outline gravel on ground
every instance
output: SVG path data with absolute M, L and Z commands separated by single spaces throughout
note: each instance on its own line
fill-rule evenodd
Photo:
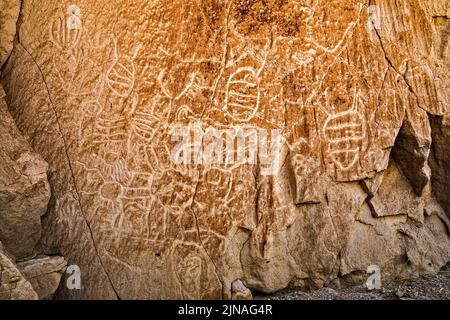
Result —
M 444 269 L 437 276 L 424 278 L 413 283 L 396 285 L 384 287 L 379 290 L 374 290 L 370 291 L 363 285 L 337 289 L 327 288 L 308 292 L 295 290 L 287 290 L 271 295 L 257 295 L 254 299 L 269 300 L 450 300 L 450 269 Z

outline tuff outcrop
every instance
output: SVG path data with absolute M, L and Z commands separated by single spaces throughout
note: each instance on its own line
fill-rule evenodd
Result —
M 57 298 L 146 299 L 182 298 L 191 299 L 248 299 L 253 291 L 271 293 L 290 286 L 312 288 L 365 282 L 367 266 L 379 265 L 385 283 L 412 279 L 436 272 L 450 260 L 448 124 L 449 112 L 448 1 L 343 0 L 261 1 L 164 1 L 77 1 L 76 5 L 65 1 L 26 0 L 22 2 L 13 49 L 1 77 L 10 111 L 18 128 L 49 165 L 52 200 L 43 219 L 43 232 L 36 250 L 40 252 L 58 252 L 82 270 L 83 290 L 58 289 Z M 240 132 L 246 137 L 240 142 L 226 140 Z M 41 288 L 38 296 L 48 297 L 47 288 Z M 232 149 L 243 142 L 242 149 Z

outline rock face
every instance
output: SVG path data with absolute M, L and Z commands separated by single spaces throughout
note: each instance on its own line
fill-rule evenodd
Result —
M 145 1 L 78 1 L 76 6 L 66 1 L 24 0 L 15 45 L 1 76 L 10 108 L 18 127 L 49 164 L 53 200 L 43 221 L 44 231 L 38 250 L 60 252 L 81 269 L 83 290 L 58 290 L 58 298 L 230 299 L 251 297 L 250 289 L 271 293 L 289 286 L 308 288 L 366 281 L 367 266 L 378 264 L 385 282 L 399 281 L 437 272 L 450 258 L 448 191 L 449 187 L 448 118 L 449 73 L 447 1 L 390 0 L 214 1 L 203 0 Z
M 14 38 L 16 34 L 16 24 L 19 16 L 21 0 L 2 0 L 0 3 L 0 69 L 6 61 L 10 54 L 13 48 L 13 44 Z
M 35 259 L 24 262 L 18 264 L 18 267 L 26 279 L 28 279 L 37 294 L 39 299 L 50 299 L 54 294 L 60 283 L 62 275 L 66 269 L 67 263 L 63 257 L 54 257 L 42 256 Z
M 0 243 L 0 300 L 37 300 L 38 296 L 31 285 L 23 276 L 17 268 L 9 256 L 4 252 L 3 248 Z
M 430 165 L 434 173 L 433 176 L 433 190 L 435 191 L 436 197 L 447 212 L 450 212 L 450 202 L 448 188 L 450 184 L 450 152 L 448 142 L 450 138 L 450 119 L 447 117 L 440 117 L 431 119 L 433 142 L 433 147 L 431 157 Z
M 15 126 L 14 121 L 8 112 L 7 106 L 4 100 L 4 92 L 0 85 L 0 207 L 0 240 L 8 251 L 18 259 L 22 259 L 32 255 L 35 246 L 41 236 L 41 216 L 46 213 L 50 195 L 50 188 L 47 178 L 48 165 L 39 155 L 34 152 Z
M 48 299 L 52 297 L 59 285 L 61 277 L 65 270 L 66 262 L 63 257 L 52 257 L 42 256 L 36 259 L 29 260 L 21 263 L 15 263 L 12 257 L 5 251 L 0 242 L 0 300 L 27 300 Z

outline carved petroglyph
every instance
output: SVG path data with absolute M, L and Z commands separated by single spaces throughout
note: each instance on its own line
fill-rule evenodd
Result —
M 334 54 L 339 52 L 348 42 L 351 37 L 354 30 L 359 20 L 359 16 L 358 18 L 356 21 L 350 22 L 350 23 L 347 27 L 341 39 L 336 43 L 327 47 L 322 45 L 318 43 L 314 36 L 308 39 L 310 42 L 312 44 L 319 50 L 324 52 L 328 54 Z M 362 9 L 362 6 L 360 6 L 360 10 L 359 15 L 360 17 Z
M 81 20 L 74 21 L 72 14 L 68 15 L 62 15 L 57 18 L 53 22 L 50 26 L 50 38 L 54 45 L 58 47 L 59 49 L 64 51 L 69 50 L 75 47 L 79 44 L 81 38 L 82 32 L 82 28 L 77 28 L 77 24 Z
M 112 231 L 119 237 L 130 235 L 136 237 L 136 236 L 145 239 L 149 239 L 155 236 L 154 232 L 156 231 L 152 223 L 159 220 L 154 219 L 152 222 L 150 215 L 152 211 L 152 205 L 154 201 L 151 192 L 151 188 L 153 181 L 153 177 L 148 174 L 134 174 L 134 175 L 123 189 L 123 194 L 117 194 L 117 198 L 121 203 L 122 209 L 113 220 Z M 157 223 L 162 227 L 165 225 Z
M 131 119 L 131 124 L 134 134 L 138 136 L 141 140 L 147 143 L 151 143 L 156 133 L 157 125 L 160 120 L 151 113 L 139 112 L 134 112 Z
M 67 29 L 70 30 L 81 30 L 82 28 L 81 13 L 81 9 L 77 6 L 72 4 L 68 7 L 67 12 Z
M 328 116 L 324 124 L 323 129 L 324 135 L 327 140 L 327 153 L 336 166 L 338 170 L 347 171 L 351 169 L 356 165 L 360 158 L 361 153 L 366 135 L 366 125 L 365 120 L 361 114 L 359 113 L 358 106 L 360 102 L 359 97 L 359 93 L 355 89 L 354 93 L 353 104 L 349 110 L 331 114 L 327 112 Z
M 133 92 L 135 85 L 136 70 L 134 62 L 142 46 L 137 45 L 130 56 L 120 54 L 117 45 L 117 41 L 113 39 L 112 61 L 104 75 L 101 74 L 96 96 L 84 99 L 81 104 L 81 113 L 79 129 L 79 149 L 83 152 L 89 151 L 92 162 L 96 164 L 104 176 L 110 177 L 119 182 L 124 183 L 132 177 L 132 171 L 128 168 L 127 159 L 132 151 L 132 139 L 137 136 L 147 142 L 153 135 L 152 121 L 147 119 L 147 113 L 136 110 L 139 104 L 139 95 Z
M 65 15 L 59 17 L 50 24 L 49 41 L 59 52 L 51 57 L 52 62 L 55 74 L 60 81 L 60 87 L 67 95 L 75 97 L 82 96 L 92 96 L 102 90 L 103 62 L 96 61 L 94 56 L 100 53 L 102 56 L 107 57 L 106 52 L 103 52 L 104 47 L 98 47 L 96 48 L 89 44 L 88 35 L 82 26 L 81 13 L 81 9 L 74 5 L 68 7 Z M 88 74 L 82 71 L 87 69 L 92 71 Z
M 76 232 L 75 225 L 77 228 L 80 221 L 81 213 L 81 209 L 79 199 L 75 192 L 67 192 L 60 195 L 56 201 L 55 205 L 55 209 L 58 213 L 58 229 L 62 232 L 64 232 L 65 236 L 69 238 L 74 236 Z
M 100 72 L 100 68 L 89 56 L 89 52 L 82 48 L 76 47 L 69 50 L 64 50 L 52 57 L 52 62 L 56 75 L 60 81 L 61 87 L 67 95 L 75 97 L 80 96 L 91 96 L 99 87 L 101 79 L 100 74 L 96 74 L 96 72 Z M 81 72 L 84 68 L 88 68 L 93 72 L 88 75 L 86 75 Z
M 61 211 L 61 217 L 63 221 L 69 221 L 72 216 L 76 215 L 76 214 L 79 209 L 79 205 L 78 200 L 74 195 L 73 193 L 66 193 L 65 195 L 61 196 L 61 198 L 57 200 L 56 204 L 56 208 Z
M 166 97 L 172 101 L 176 101 L 181 99 L 181 98 L 185 96 L 192 86 L 194 82 L 196 77 L 196 73 L 195 72 L 193 73 L 189 76 L 189 80 L 185 86 L 178 92 L 173 92 L 168 88 L 167 83 L 167 82 L 171 82 L 175 81 L 173 78 L 173 74 L 168 77 L 172 79 L 166 80 L 167 74 L 167 70 L 161 70 L 161 71 L 158 76 L 157 80 L 159 85 L 162 92 Z
M 114 60 L 110 68 L 107 72 L 106 79 L 106 84 L 113 94 L 122 98 L 127 98 L 131 93 L 134 87 L 135 82 L 136 78 L 136 70 L 135 66 L 134 61 L 138 55 L 142 47 L 142 44 L 135 47 L 131 55 L 121 55 L 118 49 L 116 40 L 114 40 Z
M 239 67 L 229 78 L 226 89 L 225 106 L 224 111 L 228 113 L 234 120 L 243 121 L 249 121 L 255 116 L 259 109 L 261 96 L 259 78 L 262 69 L 257 71 L 250 67 Z

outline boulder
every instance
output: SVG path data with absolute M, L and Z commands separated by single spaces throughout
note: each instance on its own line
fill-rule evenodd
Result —
M 1 76 L 11 115 L 32 146 L 49 164 L 53 199 L 43 220 L 43 236 L 37 248 L 41 252 L 58 252 L 81 269 L 82 290 L 69 290 L 61 286 L 54 297 L 76 299 L 230 299 L 251 296 L 251 291 L 270 293 L 289 287 L 313 288 L 366 283 L 368 266 L 378 265 L 384 284 L 435 273 L 450 260 L 448 208 L 448 159 L 445 118 L 448 113 L 448 24 L 447 1 L 343 0 L 292 1 L 116 0 L 104 3 L 83 0 L 74 5 L 53 1 L 23 0 L 15 45 Z

